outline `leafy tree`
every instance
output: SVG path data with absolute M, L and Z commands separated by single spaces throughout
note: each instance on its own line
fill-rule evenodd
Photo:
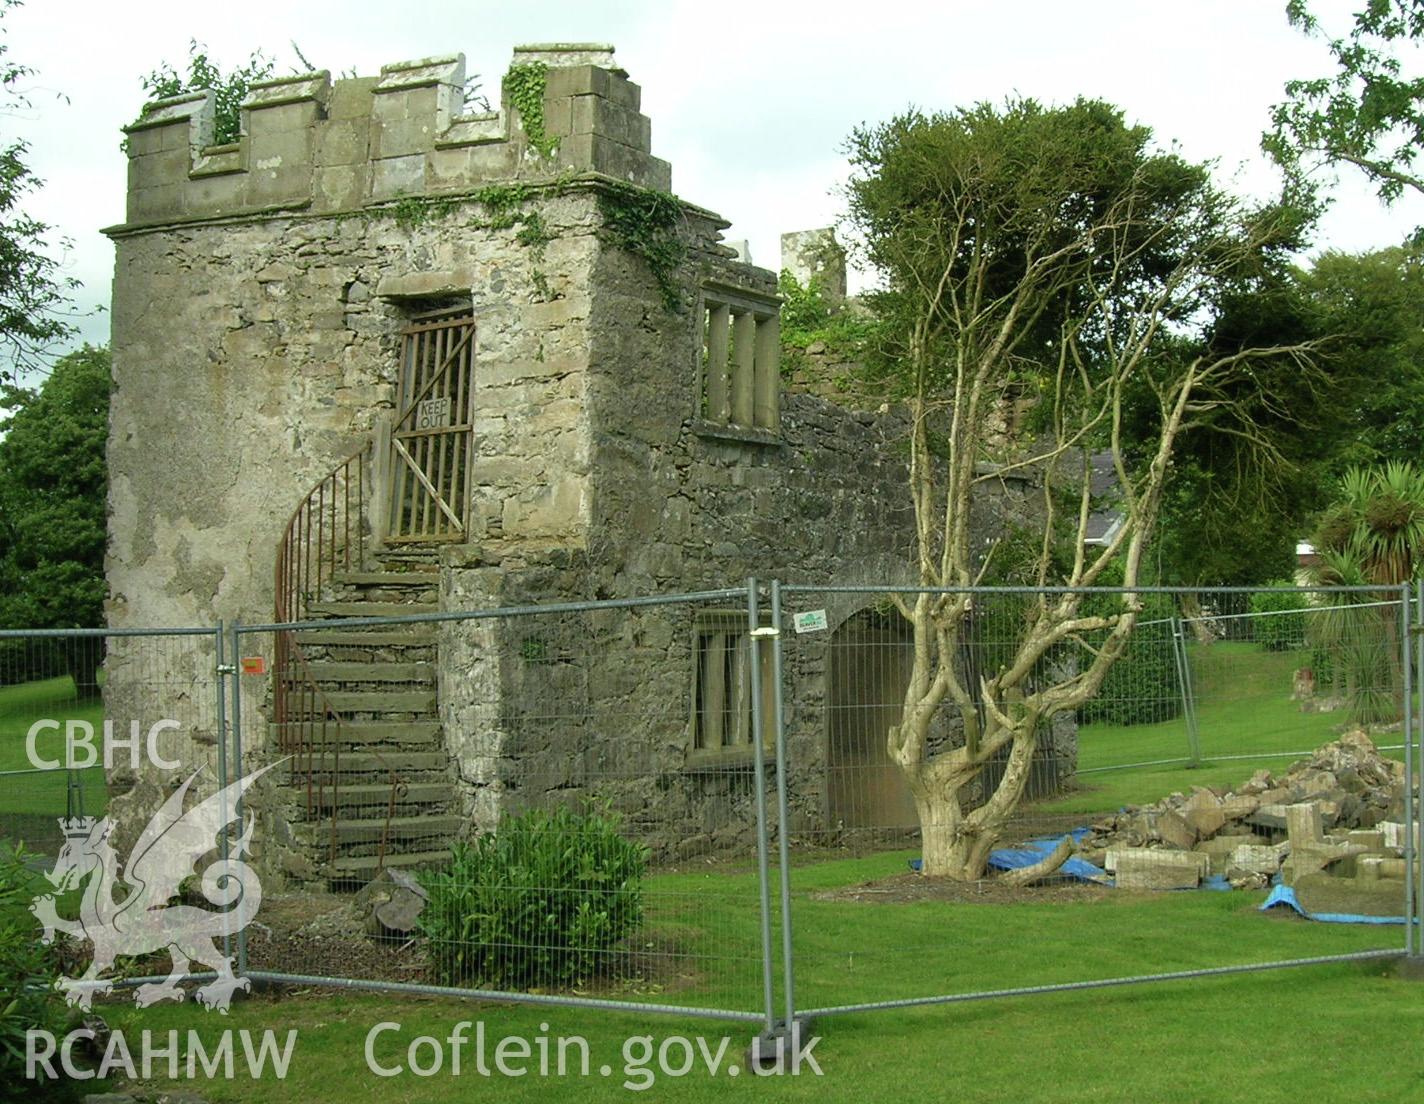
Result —
M 1416 459 L 1424 436 L 1424 327 L 1424 250 L 1407 245 L 1354 255 L 1336 252 L 1325 252 L 1298 280 L 1317 317 L 1317 329 L 1334 336 L 1324 352 L 1333 377 L 1341 383 L 1334 414 L 1343 430 L 1329 441 L 1311 440 L 1311 446 L 1330 452 L 1322 485 L 1334 484 L 1350 466 L 1378 467 L 1390 462 Z
M 1043 474 L 1041 528 L 1024 582 L 1089 587 L 1117 570 L 1125 587 L 1139 586 L 1179 441 L 1205 421 L 1263 451 L 1272 446 L 1251 424 L 1258 366 L 1282 357 L 1308 373 L 1310 342 L 1262 345 L 1209 335 L 1225 284 L 1244 289 L 1300 234 L 1301 211 L 1282 204 L 1250 209 L 1212 186 L 1208 169 L 1153 147 L 1148 129 L 1126 124 L 1117 108 L 1087 99 L 1056 109 L 1023 100 L 932 115 L 912 112 L 852 135 L 850 213 L 866 257 L 886 278 L 885 318 L 895 327 L 913 415 L 910 468 L 920 593 L 900 597 L 896 605 L 912 626 L 914 655 L 901 717 L 887 732 L 888 755 L 903 771 L 918 808 L 926 873 L 976 879 L 1027 785 L 1040 731 L 1058 713 L 1077 709 L 1094 696 L 1128 643 L 1143 603 L 1125 594 L 1110 612 L 1086 611 L 1081 593 L 1038 594 L 1027 604 L 1005 658 L 970 681 L 960 660 L 972 623 L 974 601 L 960 589 L 981 580 L 992 564 L 970 535 L 975 502 L 1005 471 L 1031 469 Z M 1104 449 L 1113 457 L 1122 523 L 1101 548 L 1084 544 L 1093 500 L 1090 454 Z M 1015 451 L 999 448 L 990 415 L 1023 392 L 1038 396 L 1045 436 Z M 999 756 L 1005 756 L 1002 777 L 983 805 L 968 811 L 960 791 Z M 957 717 L 963 743 L 939 741 L 942 708 Z M 1128 408 L 1140 428 L 1127 432 Z
M 1227 400 L 1217 411 L 1202 411 L 1195 431 L 1178 442 L 1171 479 L 1165 485 L 1159 531 L 1153 554 L 1156 581 L 1176 586 L 1250 585 L 1289 575 L 1294 568 L 1295 546 L 1312 513 L 1320 507 L 1326 462 L 1350 431 L 1342 415 L 1349 391 L 1342 364 L 1324 357 L 1327 345 L 1317 359 L 1322 370 L 1302 372 L 1290 358 L 1264 358 L 1223 386 L 1219 398 Z M 1182 355 L 1218 355 L 1244 347 L 1284 346 L 1322 340 L 1326 333 L 1316 308 L 1283 258 L 1274 258 L 1252 279 L 1223 290 L 1213 308 L 1214 318 L 1196 340 L 1183 342 Z M 1150 443 L 1158 427 L 1149 402 L 1145 414 L 1129 422 L 1133 432 Z
M 1424 132 L 1424 75 L 1411 71 L 1418 41 L 1424 33 L 1424 0 L 1365 0 L 1347 33 L 1335 38 L 1325 32 L 1306 0 L 1289 0 L 1286 9 L 1290 23 L 1310 35 L 1325 38 L 1338 69 L 1330 75 L 1287 82 L 1287 99 L 1272 110 L 1272 128 L 1263 138 L 1263 146 L 1288 172 L 1307 172 L 1318 162 L 1350 164 L 1363 172 L 1386 203 L 1395 201 L 1407 188 L 1424 193 L 1424 177 L 1418 164 Z
M 107 466 L 105 456 L 110 385 L 109 350 L 87 346 L 58 360 L 38 389 L 11 388 L 6 402 L 11 412 L 0 443 L 0 628 L 61 628 L 101 626 L 104 619 Z M 81 691 L 95 686 L 95 670 L 100 658 L 95 647 L 79 647 L 40 653 L 30 648 L 6 657 L 6 674 L 48 675 L 69 669 Z M 23 663 L 35 669 L 18 671 Z
M 1308 268 L 1273 273 L 1259 288 L 1224 298 L 1222 315 L 1210 334 L 1213 341 L 1276 343 L 1312 338 L 1320 341 L 1319 372 L 1305 378 L 1283 361 L 1259 366 L 1251 424 L 1274 445 L 1268 457 L 1229 431 L 1218 433 L 1208 424 L 1181 445 L 1174 460 L 1174 475 L 1166 490 L 1157 553 L 1161 581 L 1186 585 L 1255 584 L 1292 574 L 1295 542 L 1306 533 L 1348 468 L 1415 459 L 1424 431 L 1424 270 L 1419 247 L 1405 246 L 1354 255 L 1327 251 Z
M 50 226 L 23 213 L 21 201 L 41 185 L 24 161 L 29 150 L 25 142 L 16 140 L 0 147 L 0 344 L 6 363 L 0 370 L 0 381 L 12 380 L 24 372 L 41 366 L 50 347 L 74 332 L 63 313 L 79 281 L 61 275 L 56 261 L 48 254 L 46 238 Z M 12 60 L 8 45 L 0 37 L 0 112 L 12 113 L 28 107 L 31 102 L 22 87 L 34 70 Z M 20 0 L 0 0 L 0 18 L 19 5 Z

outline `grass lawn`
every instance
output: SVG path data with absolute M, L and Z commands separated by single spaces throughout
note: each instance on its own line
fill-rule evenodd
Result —
M 846 1101 L 1181 1102 L 1393 1102 L 1424 1098 L 1424 1052 L 1410 1045 L 1424 1026 L 1424 983 L 1396 979 L 1388 963 L 1369 962 L 825 1018 L 814 1026 L 823 1076 L 769 1080 L 709 1074 L 702 1064 L 682 1077 L 659 1076 L 652 1093 L 659 1099 L 703 1101 L 743 1098 Z M 903 875 L 911 850 L 851 858 L 800 857 L 791 872 L 798 1007 L 811 1008 L 1392 948 L 1403 943 L 1402 927 L 1317 924 L 1256 910 L 1264 893 L 1053 891 L 992 902 L 949 899 L 850 899 L 845 890 Z M 632 1036 L 702 1036 L 712 1051 L 730 1035 L 725 1061 L 741 1064 L 752 1026 L 681 1017 L 306 990 L 238 1002 L 226 1018 L 184 1004 L 140 1010 L 126 1001 L 103 1005 L 104 1018 L 127 1033 L 197 1030 L 209 1043 L 224 1029 L 298 1029 L 299 1038 L 286 1081 L 205 1080 L 180 1085 L 217 1104 L 258 1099 L 267 1104 L 441 1102 L 489 1093 L 506 1100 L 626 1099 L 624 1041 Z M 1288 696 L 1296 655 L 1218 643 L 1194 653 L 1204 764 L 1187 770 L 1185 723 L 1080 730 L 1080 764 L 1085 768 L 1176 758 L 1172 765 L 1090 773 L 1079 792 L 1038 809 L 1089 815 L 1124 803 L 1152 801 L 1195 783 L 1238 782 L 1262 765 L 1277 770 L 1335 735 L 1341 714 L 1302 714 Z M 645 884 L 650 936 L 675 953 L 663 973 L 621 991 L 641 1001 L 749 1010 L 760 1006 L 757 884 L 743 863 L 655 875 Z M 406 1047 L 418 1035 L 442 1038 L 461 1020 L 481 1020 L 489 1038 L 582 1036 L 591 1054 L 592 1076 L 486 1078 L 467 1068 L 463 1075 L 377 1077 L 365 1064 L 366 1033 L 378 1022 L 399 1022 L 374 1053 L 386 1065 L 407 1062 Z M 12 697 L 0 733 L 8 738 L 26 709 Z
M 1188 791 L 1191 786 L 1237 785 L 1259 769 L 1281 771 L 1313 749 L 1336 738 L 1340 727 L 1349 719 L 1344 711 L 1305 714 L 1290 697 L 1293 672 L 1306 661 L 1299 651 L 1267 652 L 1257 644 L 1218 642 L 1209 646 L 1189 645 L 1196 694 L 1201 764 L 1190 764 L 1187 725 L 1182 716 L 1162 723 L 1129 726 L 1096 724 L 1079 728 L 1079 769 L 1078 790 L 1070 796 L 1036 806 L 1044 811 L 1091 813 L 1155 801 L 1174 791 Z M 1399 733 L 1390 733 L 1383 741 L 1398 744 Z M 1157 762 L 1155 766 L 1129 766 Z
M 0 774 L 0 835 L 24 838 L 34 832 L 55 832 L 58 827 L 46 820 L 66 815 L 66 777 L 63 771 L 36 773 L 26 754 L 26 736 L 33 722 L 42 719 L 86 721 L 101 732 L 103 717 L 102 700 L 96 696 L 80 698 L 70 677 L 66 676 L 0 687 L 0 772 L 17 771 L 31 772 L 22 774 Z M 101 767 L 80 771 L 84 789 L 84 812 L 89 815 L 101 814 L 108 804 Z M 37 749 L 47 760 L 63 759 L 63 735 L 44 734 L 37 741 Z
M 1407 1044 L 1424 1028 L 1424 992 L 1418 983 L 1395 980 L 1387 963 L 1302 968 L 1252 975 L 829 1018 L 816 1023 L 817 1055 L 826 1076 L 770 1080 L 710 1075 L 700 1066 L 682 1078 L 658 1077 L 656 1098 L 692 1101 L 757 1098 L 846 1101 L 1186 1102 L 1403 1101 L 1424 1092 L 1424 1054 Z M 817 899 L 819 892 L 874 877 L 904 861 L 899 854 L 798 867 L 794 900 L 802 1007 L 1273 959 L 1398 944 L 1403 929 L 1320 925 L 1256 912 L 1260 894 L 1114 894 L 1068 903 L 979 904 L 846 902 Z M 185 1006 L 106 1005 L 105 1019 L 128 1032 L 196 1029 L 210 1040 L 223 1029 L 297 1028 L 300 1033 L 288 1078 L 254 1087 L 246 1078 L 186 1085 L 217 1104 L 261 1098 L 265 1104 L 377 1101 L 398 1104 L 472 1098 L 486 1092 L 509 1100 L 625 1099 L 623 1041 L 633 1035 L 672 1036 L 732 1037 L 726 1060 L 741 1063 L 750 1028 L 705 1020 L 313 991 L 239 1002 L 226 1019 Z M 385 1020 L 403 1025 L 374 1051 L 385 1066 L 405 1062 L 408 1043 L 419 1034 L 445 1038 L 459 1020 L 483 1021 L 488 1037 L 583 1036 L 592 1056 L 590 1078 L 449 1076 L 377 1078 L 365 1065 L 364 1044 L 370 1027 Z M 754 881 L 742 874 L 661 877 L 650 889 L 679 896 L 699 884 L 705 893 L 700 922 L 711 932 L 730 922 L 732 900 L 754 892 Z M 712 976 L 705 994 L 713 1004 L 748 991 Z M 735 909 L 744 921 L 755 916 L 748 900 Z

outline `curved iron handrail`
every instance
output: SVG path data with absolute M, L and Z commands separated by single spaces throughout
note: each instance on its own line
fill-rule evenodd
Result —
M 335 467 L 312 488 L 290 516 L 277 550 L 274 595 L 274 624 L 308 621 L 310 608 L 338 572 L 363 570 L 371 540 L 367 515 L 371 496 L 370 475 L 376 442 L 370 441 Z M 273 705 L 280 749 L 292 756 L 294 773 L 305 773 L 307 816 L 316 816 L 326 807 L 327 785 L 331 790 L 328 854 L 333 865 L 336 859 L 340 810 L 341 748 L 345 725 L 311 670 L 310 662 L 294 631 L 278 630 L 274 635 Z M 372 751 L 390 778 L 392 803 L 405 782 L 376 748 Z M 384 864 L 391 819 L 388 813 L 380 842 L 377 873 Z

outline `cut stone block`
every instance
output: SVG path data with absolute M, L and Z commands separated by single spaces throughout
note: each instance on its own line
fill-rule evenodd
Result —
M 1363 848 L 1322 842 L 1299 844 L 1293 842 L 1289 859 L 1282 865 L 1282 877 L 1287 885 L 1295 885 L 1299 879 L 1320 873 L 1340 861 L 1363 853 Z
M 1183 806 L 1181 814 L 1187 825 L 1194 829 L 1199 839 L 1212 836 L 1224 826 L 1226 818 L 1221 801 L 1211 791 L 1204 789 L 1197 789 Z
M 1402 823 L 1391 821 L 1386 821 L 1376 824 L 1376 828 L 1382 832 L 1385 847 L 1402 849 L 1405 847 L 1406 837 L 1405 827 Z M 1418 843 L 1419 833 L 1416 825 L 1415 834 L 1415 842 Z
M 1251 825 L 1267 829 L 1272 832 L 1283 832 L 1287 829 L 1286 812 L 1288 806 L 1280 804 L 1262 804 L 1251 814 L 1245 818 L 1245 822 Z
M 1324 829 L 1322 811 L 1318 803 L 1302 803 L 1286 806 L 1286 825 L 1289 838 L 1294 848 L 1317 843 L 1323 839 Z
M 1180 813 L 1169 810 L 1157 817 L 1156 828 L 1157 834 L 1166 843 L 1175 848 L 1187 851 L 1194 846 L 1198 837 L 1197 831 Z
M 1116 883 L 1119 888 L 1161 890 L 1196 888 L 1202 879 L 1202 860 L 1207 860 L 1208 856 L 1192 852 L 1168 851 L 1145 851 L 1134 849 L 1119 855 L 1116 865 Z
M 1210 873 L 1225 873 L 1230 862 L 1232 853 L 1242 845 L 1242 837 L 1218 836 L 1199 842 L 1193 852 L 1210 856 Z
M 1241 844 L 1232 851 L 1230 857 L 1230 868 L 1246 873 L 1272 875 L 1279 870 L 1282 863 L 1276 847 L 1261 845 Z
M 1377 866 L 1379 877 L 1383 878 L 1403 880 L 1406 875 L 1406 863 L 1404 859 L 1389 857 L 1379 857 Z
M 1126 846 L 1109 848 L 1104 854 L 1103 868 L 1111 873 L 1115 871 L 1119 862 L 1124 858 L 1134 861 L 1145 861 L 1159 859 L 1165 855 L 1175 861 L 1191 860 L 1195 863 L 1202 877 L 1210 873 L 1211 856 L 1205 852 L 1195 851 L 1182 851 L 1166 849 Z
M 1232 794 L 1220 800 L 1220 808 L 1225 818 L 1229 821 L 1244 819 L 1256 811 L 1260 803 L 1258 798 L 1248 794 Z

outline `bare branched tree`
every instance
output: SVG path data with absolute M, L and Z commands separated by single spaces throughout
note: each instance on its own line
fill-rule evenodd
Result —
M 1077 592 L 1040 592 L 1027 601 L 1011 647 L 988 669 L 970 672 L 960 660 L 976 611 L 967 588 L 983 582 L 996 558 L 970 535 L 975 501 L 1009 471 L 1034 475 L 1041 486 L 1042 506 L 1020 582 L 1039 587 L 1139 586 L 1175 447 L 1183 435 L 1205 421 L 1266 454 L 1274 446 L 1242 415 L 1257 364 L 1290 357 L 1309 373 L 1309 345 L 1227 349 L 1207 339 L 1219 289 L 1249 281 L 1301 227 L 1285 205 L 1249 209 L 1213 187 L 1207 168 L 1152 149 L 1148 130 L 1126 126 L 1115 108 L 1082 101 L 1054 110 L 1025 101 L 928 117 L 914 112 L 852 138 L 851 217 L 868 259 L 887 279 L 881 304 L 902 336 L 903 381 L 915 416 L 910 467 L 919 580 L 924 589 L 896 602 L 913 629 L 914 657 L 902 715 L 886 736 L 889 756 L 903 770 L 919 811 L 925 872 L 964 880 L 982 877 L 990 851 L 1025 792 L 1040 733 L 1052 718 L 1091 699 L 1128 643 L 1142 601 L 1124 593 L 1107 613 Z M 1093 501 L 1090 456 L 1111 456 L 1121 522 L 1101 545 L 1087 544 Z M 1033 440 L 1004 441 L 997 415 L 1010 395 L 1035 395 L 1039 432 Z M 995 758 L 1005 759 L 1001 780 L 983 803 L 970 810 L 960 794 Z M 944 709 L 957 719 L 963 740 L 937 741 L 933 736 Z

